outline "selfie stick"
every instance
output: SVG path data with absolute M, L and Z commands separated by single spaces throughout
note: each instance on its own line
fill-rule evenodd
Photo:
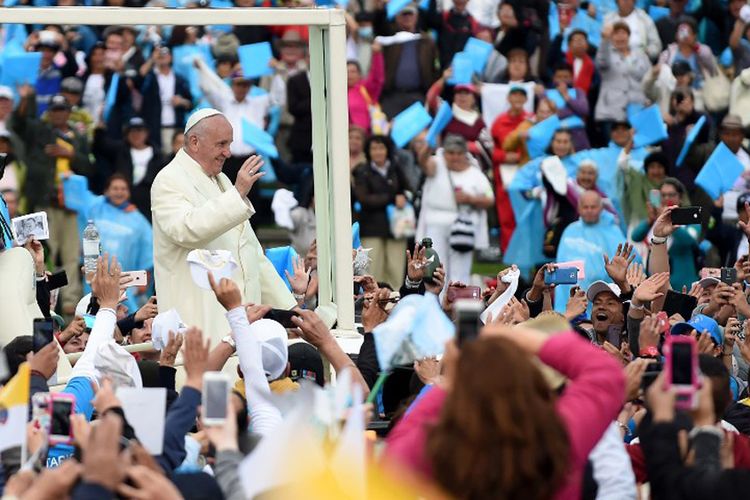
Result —
M 373 403 L 383 386 L 385 381 L 389 374 L 389 371 L 382 371 L 367 398 L 366 403 Z

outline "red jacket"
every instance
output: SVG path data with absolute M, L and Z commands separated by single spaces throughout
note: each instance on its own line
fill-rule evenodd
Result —
M 570 444 L 569 470 L 566 482 L 557 490 L 554 499 L 577 500 L 581 497 L 583 475 L 589 454 L 620 410 L 624 393 L 624 378 L 621 366 L 610 356 L 572 332 L 554 335 L 543 345 L 537 356 L 540 360 L 568 377 L 569 381 L 562 395 L 556 402 L 556 410 L 567 431 Z M 395 427 L 388 436 L 384 458 L 429 478 L 433 475 L 425 447 L 428 433 L 431 426 L 439 419 L 444 400 L 447 396 L 442 388 L 434 388 L 416 402 L 412 409 Z
M 517 116 L 512 116 L 507 112 L 501 114 L 497 117 L 492 125 L 491 134 L 494 143 L 493 158 L 493 163 L 497 165 L 504 163 L 506 152 L 502 149 L 502 144 L 506 137 L 518 127 L 523 122 L 531 115 L 527 112 L 523 112 Z M 516 152 L 520 153 L 520 150 Z
M 582 60 L 583 62 L 582 66 L 577 76 L 574 76 L 573 86 L 584 91 L 587 95 L 591 86 L 595 70 L 595 66 L 591 56 L 585 55 Z M 570 65 L 574 67 L 574 63 L 572 54 L 569 50 L 566 54 L 566 60 Z

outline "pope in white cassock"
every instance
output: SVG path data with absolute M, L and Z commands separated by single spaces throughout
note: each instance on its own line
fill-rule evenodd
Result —
M 202 109 L 192 115 L 185 128 L 185 145 L 170 163 L 158 173 L 151 190 L 153 226 L 155 283 L 160 312 L 175 308 L 185 324 L 198 326 L 211 337 L 213 345 L 230 332 L 223 308 L 216 299 L 212 291 L 199 288 L 192 280 L 186 255 L 193 249 L 226 250 L 230 251 L 238 265 L 232 276 L 242 292 L 244 303 L 268 304 L 276 308 L 290 309 L 296 305 L 295 300 L 267 258 L 249 222 L 249 218 L 255 211 L 247 196 L 254 183 L 263 175 L 259 170 L 262 165 L 261 157 L 253 156 L 243 164 L 233 186 L 222 170 L 225 161 L 230 155 L 229 147 L 233 139 L 232 127 L 222 113 L 213 109 Z

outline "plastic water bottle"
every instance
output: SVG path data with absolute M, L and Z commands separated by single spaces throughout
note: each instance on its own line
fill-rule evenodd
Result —
M 428 261 L 425 271 L 424 278 L 427 279 L 432 279 L 435 271 L 440 265 L 440 261 L 439 257 L 437 253 L 433 248 L 433 243 L 431 238 L 422 238 L 421 246 L 425 248 L 425 257 Z
M 83 240 L 82 244 L 83 248 L 85 275 L 87 276 L 91 273 L 96 273 L 97 260 L 100 255 L 100 238 L 98 230 L 94 224 L 93 220 L 89 220 L 83 234 Z M 87 277 L 86 282 L 90 281 Z

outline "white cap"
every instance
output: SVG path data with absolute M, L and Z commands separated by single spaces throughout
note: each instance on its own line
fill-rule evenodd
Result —
M 711 276 L 701 279 L 698 283 L 698 285 L 705 289 L 706 288 L 712 286 L 718 285 L 721 282 L 719 278 Z
M 203 108 L 193 113 L 188 119 L 184 129 L 184 133 L 187 134 L 189 130 L 202 120 L 211 116 L 220 115 L 225 116 L 220 111 L 213 108 Z
M 179 333 L 184 331 L 185 327 L 179 315 L 175 309 L 171 309 L 157 315 L 154 319 L 151 326 L 152 332 L 151 339 L 155 350 L 162 351 L 169 341 L 169 332 Z
M 609 292 L 613 293 L 616 297 L 620 298 L 621 292 L 619 286 L 613 283 L 607 283 L 601 280 L 599 280 L 592 283 L 589 287 L 586 294 L 589 301 L 592 303 L 597 295 L 603 292 Z
M 281 324 L 276 321 L 268 319 L 261 319 L 253 322 L 250 326 L 250 333 L 259 343 L 261 347 L 262 361 L 263 368 L 267 378 L 270 381 L 278 379 L 286 370 L 288 359 L 288 338 L 286 330 Z
M 82 317 L 87 314 L 88 307 L 91 300 L 91 292 L 82 297 L 76 306 L 74 315 L 78 317 Z
M 14 96 L 13 90 L 9 87 L 8 86 L 0 85 L 0 98 L 5 98 L 11 100 L 13 100 Z
M 200 287 L 207 290 L 212 290 L 208 278 L 208 271 L 212 273 L 214 278 L 217 283 L 223 278 L 231 279 L 233 272 L 238 266 L 230 251 L 224 250 L 215 250 L 197 249 L 191 251 L 187 257 L 193 281 Z
M 587 166 L 592 168 L 598 172 L 599 169 L 597 164 L 594 160 L 587 158 L 588 159 L 584 159 L 579 162 L 578 169 L 579 169 L 584 166 Z
M 567 193 L 567 172 L 560 159 L 556 156 L 552 156 L 545 159 L 541 162 L 541 169 L 542 173 L 557 194 L 564 195 Z

